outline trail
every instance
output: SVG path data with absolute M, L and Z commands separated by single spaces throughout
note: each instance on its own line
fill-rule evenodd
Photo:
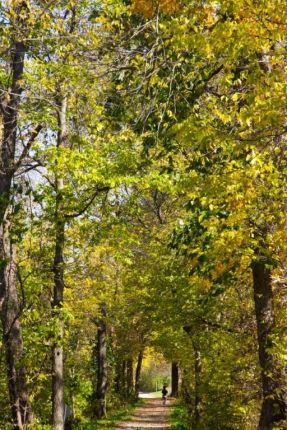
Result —
M 161 399 L 149 398 L 140 406 L 136 408 L 131 418 L 122 422 L 117 424 L 115 430 L 129 430 L 127 429 L 138 430 L 152 429 L 163 430 L 169 430 L 171 427 L 169 420 L 169 416 L 171 412 L 174 403 L 173 399 L 168 399 L 166 404 L 164 407 Z

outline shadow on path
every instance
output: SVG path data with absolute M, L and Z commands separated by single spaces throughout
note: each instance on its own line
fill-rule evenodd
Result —
M 166 405 L 163 405 L 162 400 L 157 398 L 149 397 L 145 397 L 144 403 L 140 406 L 136 408 L 131 418 L 122 422 L 117 424 L 114 430 L 126 430 L 130 429 L 137 430 L 153 429 L 162 430 L 167 430 L 171 428 L 169 421 L 169 416 L 173 407 L 174 403 L 174 399 L 168 399 Z M 143 398 L 142 396 L 139 397 Z

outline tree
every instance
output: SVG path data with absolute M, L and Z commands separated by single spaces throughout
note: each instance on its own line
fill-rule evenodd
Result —
M 3 330 L 3 340 L 6 352 L 6 360 L 9 394 L 13 420 L 17 429 L 25 429 L 32 419 L 32 414 L 29 399 L 26 377 L 26 371 L 23 365 L 23 343 L 20 319 L 22 305 L 19 300 L 16 286 L 17 276 L 17 270 L 15 258 L 16 248 L 11 239 L 9 229 L 9 206 L 12 195 L 12 183 L 15 172 L 21 165 L 23 160 L 42 128 L 41 124 L 36 124 L 35 128 L 30 127 L 25 135 L 24 148 L 16 160 L 16 152 L 19 148 L 18 141 L 19 114 L 21 110 L 21 104 L 23 87 L 25 56 L 28 49 L 26 39 L 33 27 L 34 12 L 26 1 L 18 1 L 2 5 L 0 11 L 2 24 L 6 21 L 7 25 L 3 32 L 3 41 L 4 55 L 2 55 L 1 78 L 1 124 L 0 167 L 0 301 L 1 318 Z

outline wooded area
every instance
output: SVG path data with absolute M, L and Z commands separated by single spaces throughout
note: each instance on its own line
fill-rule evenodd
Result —
M 159 353 L 170 366 L 172 395 L 183 399 L 191 430 L 287 430 L 287 222 L 287 117 L 287 3 L 280 0 L 4 0 L 0 4 L 0 314 L 1 318 L 0 365 L 0 428 L 4 430 L 94 430 L 99 419 L 133 402 L 149 380 L 141 381 L 144 360 Z

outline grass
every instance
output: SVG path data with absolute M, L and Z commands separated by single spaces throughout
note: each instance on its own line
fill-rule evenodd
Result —
M 190 430 L 191 428 L 190 424 L 190 420 L 188 411 L 186 407 L 182 402 L 178 401 L 175 405 L 170 417 L 172 428 L 172 430 Z
M 109 413 L 107 417 L 98 421 L 94 420 L 86 423 L 82 423 L 76 426 L 76 430 L 112 430 L 116 426 L 118 422 L 129 419 L 135 407 L 140 405 L 144 402 L 140 399 L 131 404 L 124 406 L 118 411 L 113 411 Z

